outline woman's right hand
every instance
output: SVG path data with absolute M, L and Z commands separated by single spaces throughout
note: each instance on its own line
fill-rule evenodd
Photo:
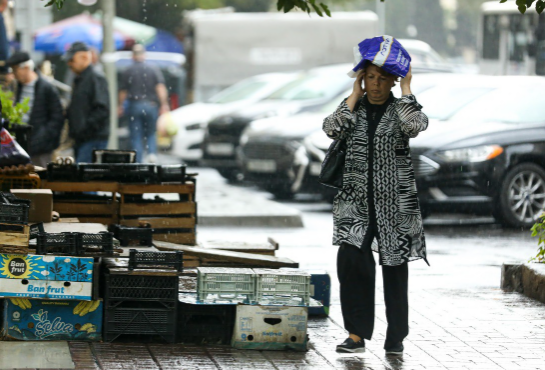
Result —
M 356 99 L 362 98 L 366 91 L 364 86 L 363 79 L 365 76 L 365 70 L 360 70 L 356 78 L 356 81 L 354 82 L 352 95 L 355 95 Z

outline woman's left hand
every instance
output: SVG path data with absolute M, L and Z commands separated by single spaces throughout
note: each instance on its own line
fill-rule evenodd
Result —
M 412 94 L 410 87 L 410 85 L 412 78 L 412 74 L 411 70 L 412 68 L 410 65 L 407 75 L 403 78 L 401 79 L 400 86 L 402 91 L 402 95 L 408 95 Z

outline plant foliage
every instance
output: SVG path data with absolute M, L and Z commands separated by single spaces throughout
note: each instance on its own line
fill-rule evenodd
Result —
M 535 1 L 535 8 L 538 14 L 541 14 L 545 8 L 545 0 L 516 0 L 516 3 L 520 12 L 523 14 L 527 11 L 526 10 L 530 8 L 533 4 Z M 500 3 L 504 3 L 508 1 L 506 0 L 500 0 Z
M 13 92 L 0 89 L 0 98 L 2 110 L 2 118 L 6 119 L 12 124 L 23 124 L 22 119 L 24 114 L 29 111 L 29 98 L 25 98 L 23 101 L 13 105 Z
M 536 262 L 545 263 L 545 214 L 542 214 L 539 219 L 534 225 L 531 230 L 532 232 L 532 236 L 538 238 L 538 247 L 539 247 L 537 255 L 530 260 L 531 261 Z

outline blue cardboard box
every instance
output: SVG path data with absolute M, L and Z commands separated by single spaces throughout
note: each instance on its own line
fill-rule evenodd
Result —
M 4 305 L 2 335 L 3 339 L 28 340 L 73 340 L 100 341 L 102 336 L 103 306 L 102 301 L 71 301 L 49 300 L 34 300 L 22 298 L 4 299 Z
M 322 303 L 323 307 L 309 307 L 309 315 L 315 315 L 328 316 L 329 314 L 330 301 L 331 291 L 331 279 L 329 274 L 325 271 L 306 271 L 311 274 L 310 285 L 310 296 L 321 303 Z
M 53 299 L 91 300 L 93 279 L 93 258 L 84 258 L 64 256 L 55 256 L 0 254 L 0 297 L 19 297 Z

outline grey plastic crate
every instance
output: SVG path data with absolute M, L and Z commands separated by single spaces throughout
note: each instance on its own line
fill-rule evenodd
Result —
M 308 306 L 310 299 L 310 280 L 311 276 L 306 272 L 301 270 L 275 269 L 253 269 L 256 276 L 256 286 L 255 303 L 268 305 L 275 304 L 279 304 L 299 306 Z
M 231 268 L 209 267 L 199 267 L 197 280 L 198 294 L 199 301 L 210 303 L 231 302 L 251 303 L 254 299 L 255 289 L 255 275 L 252 269 L 246 268 Z

